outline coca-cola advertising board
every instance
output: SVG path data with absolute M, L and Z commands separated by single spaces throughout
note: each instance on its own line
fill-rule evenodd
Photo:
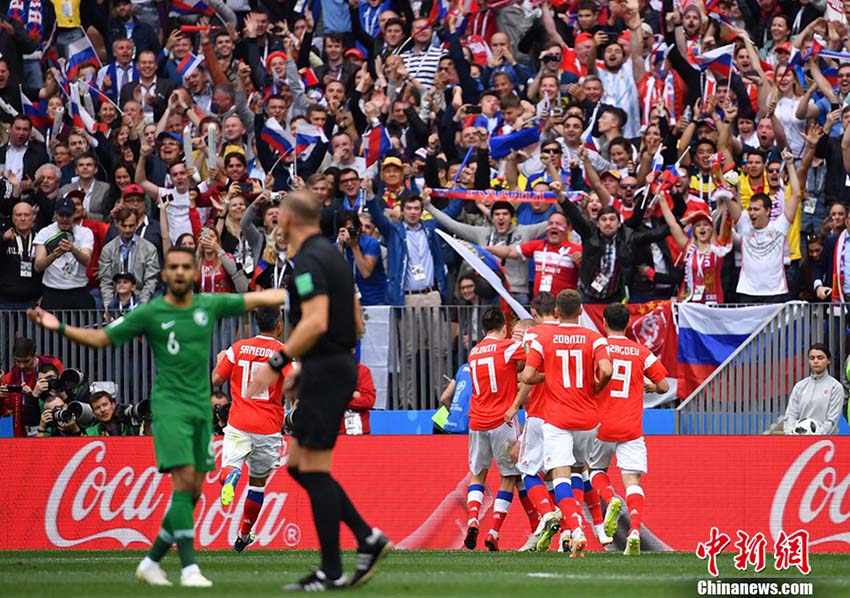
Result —
M 659 549 L 691 551 L 708 536 L 712 526 L 724 531 L 762 532 L 773 542 L 781 531 L 808 530 L 811 551 L 850 552 L 850 440 L 840 437 L 658 437 L 647 437 L 650 472 L 644 478 L 646 501 L 644 541 Z M 0 549 L 78 548 L 87 549 L 144 548 L 157 533 L 171 494 L 170 479 L 156 471 L 150 438 L 108 438 L 102 439 L 0 440 L 4 464 L 0 477 Z M 460 548 L 466 526 L 467 439 L 459 436 L 340 437 L 332 471 L 369 522 L 384 529 L 400 548 Z M 270 478 L 253 548 L 317 548 L 310 507 L 306 494 L 296 486 L 282 467 Z M 247 484 L 240 485 L 235 502 L 225 510 L 218 501 L 219 486 L 215 472 L 209 474 L 196 513 L 196 545 L 205 548 L 228 548 L 235 537 Z M 516 500 L 502 530 L 502 547 L 515 549 L 528 535 L 528 520 Z M 491 507 L 498 480 L 492 469 L 482 512 Z M 618 492 L 623 492 L 617 469 L 611 475 Z M 344 546 L 353 547 L 353 537 L 343 532 Z M 481 525 L 489 526 L 490 513 L 485 514 Z

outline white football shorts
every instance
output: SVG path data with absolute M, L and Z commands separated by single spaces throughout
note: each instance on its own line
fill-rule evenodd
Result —
M 624 442 L 618 442 L 595 440 L 591 452 L 589 465 L 592 470 L 603 470 L 608 468 L 611 464 L 615 455 L 617 459 L 617 465 L 624 474 L 647 474 L 647 452 L 644 437 L 640 437 L 636 439 Z
M 502 476 L 519 475 L 519 470 L 511 458 L 511 447 L 518 439 L 518 423 L 515 418 L 512 427 L 504 423 L 495 429 L 484 431 L 469 430 L 469 463 L 470 471 L 474 476 L 486 469 L 490 468 L 494 460 Z
M 280 466 L 283 438 L 281 433 L 271 434 L 260 434 L 245 432 L 228 425 L 224 430 L 224 439 L 222 447 L 222 468 L 241 468 L 247 459 L 249 476 L 259 478 L 267 477 L 271 470 Z
M 543 431 L 544 419 L 536 417 L 527 417 L 525 426 L 520 437 L 520 447 L 517 467 L 521 473 L 532 476 L 536 475 L 543 470 L 544 460 L 544 442 Z

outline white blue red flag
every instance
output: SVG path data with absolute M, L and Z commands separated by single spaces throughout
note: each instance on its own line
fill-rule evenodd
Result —
M 21 90 L 20 95 L 21 97 L 22 111 L 25 116 L 29 117 L 33 127 L 43 130 L 50 124 L 50 120 L 47 115 L 46 110 L 46 102 L 40 101 L 37 105 L 33 104 L 25 94 Z
M 296 152 L 300 155 L 305 157 L 311 153 L 316 144 L 320 142 L 327 143 L 328 140 L 323 130 L 318 126 L 299 121 L 296 126 Z
M 294 151 L 294 144 L 292 143 L 291 136 L 287 133 L 276 119 L 268 117 L 261 131 L 260 138 L 277 152 L 282 159 Z
M 710 69 L 722 78 L 729 78 L 732 68 L 733 56 L 735 45 L 730 44 L 696 55 L 695 57 L 700 71 L 704 71 Z
M 383 126 L 373 127 L 363 134 L 361 141 L 360 153 L 365 158 L 367 168 L 370 167 L 392 149 L 392 142 Z
M 101 65 L 94 48 L 88 38 L 84 36 L 70 43 L 68 47 L 68 59 L 66 65 L 66 75 L 68 79 L 72 79 L 76 77 L 80 68 L 87 64 L 92 64 L 100 69 Z
M 211 16 L 215 14 L 215 10 L 208 5 L 204 0 L 173 0 L 172 5 L 172 10 L 178 14 L 187 15 L 201 14 Z

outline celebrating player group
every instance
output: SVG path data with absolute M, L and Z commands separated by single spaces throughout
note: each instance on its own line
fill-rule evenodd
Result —
M 487 472 L 494 459 L 502 477 L 499 491 L 494 502 L 492 525 L 484 544 L 491 551 L 499 550 L 499 531 L 517 487 L 532 532 L 521 551 L 546 551 L 559 530 L 558 550 L 581 558 L 586 548 L 583 502 L 588 506 L 596 536 L 603 547 L 612 543 L 624 501 L 615 494 L 607 472 L 615 455 L 623 477 L 629 525 L 624 554 L 632 556 L 640 554 L 640 529 L 645 497 L 639 481 L 647 471 L 647 454 L 642 432 L 643 392 L 667 392 L 666 369 L 647 348 L 625 337 L 630 315 L 627 307 L 615 302 L 604 309 L 605 336 L 579 325 L 581 298 L 577 292 L 568 289 L 557 294 L 539 293 L 531 304 L 535 321 L 518 321 L 509 339 L 504 313 L 494 306 L 482 315 L 482 329 L 486 337 L 470 351 L 469 366 L 473 389 L 469 418 L 469 462 L 472 481 L 468 490 L 468 527 L 464 544 L 469 550 L 476 547 Z M 528 418 L 520 435 L 516 415 L 523 405 Z M 599 497 L 607 504 L 603 515 Z

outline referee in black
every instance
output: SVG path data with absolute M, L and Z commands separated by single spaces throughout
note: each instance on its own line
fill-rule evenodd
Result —
M 309 494 L 321 550 L 321 568 L 295 583 L 284 586 L 284 590 L 320 590 L 363 585 L 375 572 L 379 563 L 393 546 L 384 534 L 364 521 L 343 489 L 330 474 L 332 452 L 344 413 L 356 386 L 358 370 L 352 351 L 363 328 L 352 272 L 344 258 L 320 232 L 321 203 L 310 192 L 289 192 L 281 204 L 278 221 L 295 254 L 293 274 L 288 284 L 290 319 L 295 326 L 287 341 L 285 350 L 275 355 L 257 373 L 248 392 L 249 396 L 268 386 L 291 360 L 298 359 L 301 367 L 292 374 L 298 376 L 299 404 L 292 416 L 293 432 L 288 461 L 289 473 Z M 356 572 L 347 584 L 343 575 L 339 542 L 341 520 L 346 523 L 358 541 Z

